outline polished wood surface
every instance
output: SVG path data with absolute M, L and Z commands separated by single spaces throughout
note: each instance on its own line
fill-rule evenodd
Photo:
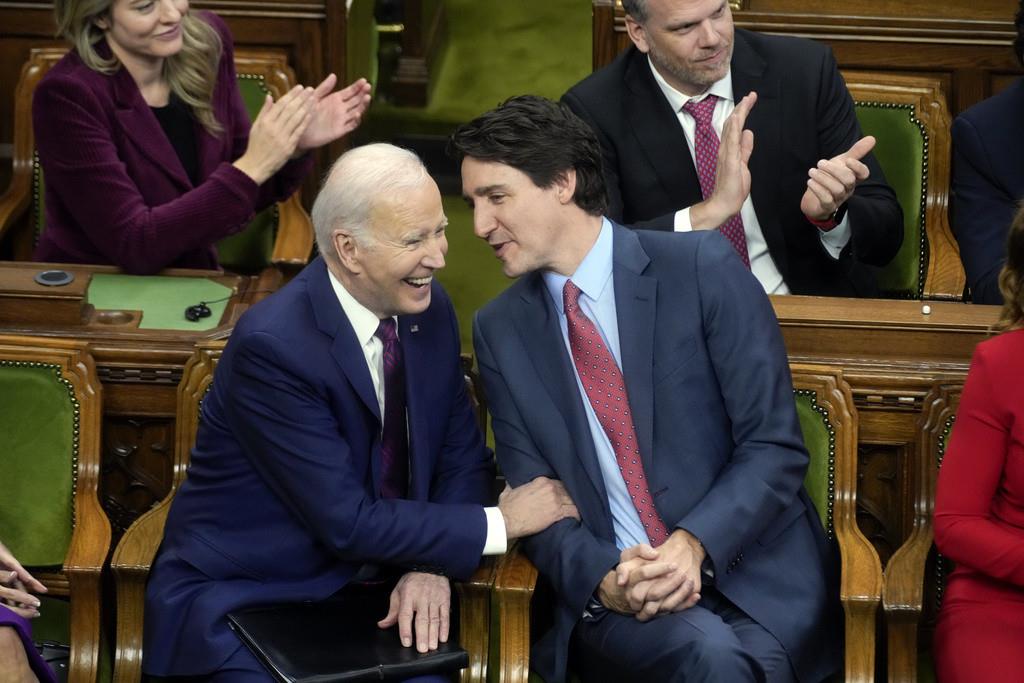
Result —
M 0 359 L 54 364 L 60 367 L 61 378 L 68 381 L 78 404 L 78 451 L 74 492 L 74 528 L 69 548 L 60 573 L 36 573 L 37 578 L 46 585 L 51 595 L 68 596 L 70 604 L 70 627 L 71 643 L 68 679 L 71 683 L 90 683 L 95 682 L 100 658 L 101 636 L 101 574 L 110 545 L 111 529 L 97 498 L 100 470 L 100 433 L 102 393 L 95 366 L 85 343 L 63 339 L 40 340 L 33 337 L 0 335 Z
M 808 3 L 804 0 L 730 0 L 736 26 L 761 32 L 799 36 L 818 40 L 831 46 L 841 68 L 935 76 L 941 80 L 950 110 L 954 116 L 973 104 L 992 95 L 1024 71 L 1016 61 L 1011 45 L 1015 34 L 1013 22 L 1016 5 L 1009 0 L 954 0 L 938 3 L 921 0 L 852 0 L 842 3 Z M 621 5 L 613 0 L 593 0 L 593 61 L 595 69 L 608 63 L 629 44 Z

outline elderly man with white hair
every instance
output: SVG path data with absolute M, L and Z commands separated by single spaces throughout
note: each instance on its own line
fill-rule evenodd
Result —
M 447 223 L 437 186 L 414 153 L 390 145 L 376 144 L 350 150 L 334 164 L 311 212 L 321 255 L 290 283 L 243 315 L 226 347 L 207 398 L 187 480 L 175 498 L 147 591 L 144 670 L 151 675 L 218 681 L 268 681 L 272 678 L 229 628 L 226 614 L 255 605 L 323 600 L 352 583 L 370 578 L 394 582 L 389 604 L 382 604 L 380 628 L 397 624 L 402 645 L 426 652 L 449 638 L 450 577 L 468 577 L 484 555 L 504 552 L 507 540 L 536 532 L 577 511 L 559 482 L 542 478 L 502 495 L 497 507 L 484 507 L 493 476 L 492 463 L 469 404 L 460 367 L 458 327 L 450 300 L 432 275 L 445 265 Z

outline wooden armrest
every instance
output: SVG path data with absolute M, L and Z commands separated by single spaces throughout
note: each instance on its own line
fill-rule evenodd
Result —
M 163 530 L 173 496 L 168 496 L 135 521 L 124 534 L 111 559 L 111 568 L 115 577 L 117 604 L 117 627 L 115 661 L 113 680 L 117 683 L 136 683 L 140 680 L 143 649 L 142 640 L 145 589 L 150 568 L 163 536 Z
M 499 683 L 527 683 L 529 675 L 530 635 L 530 604 L 536 586 L 538 574 L 537 570 L 516 543 L 498 562 L 494 582 L 495 606 L 498 612 L 499 634 L 499 648 L 498 677 Z
M 840 595 L 845 617 L 845 680 L 849 682 L 861 681 L 868 682 L 874 681 L 876 633 L 876 615 L 881 596 L 883 581 L 880 560 L 874 547 L 855 526 L 842 526 L 836 523 L 836 532 L 841 554 L 841 576 Z
M 64 570 L 68 580 L 69 594 L 74 597 L 70 602 L 70 622 L 71 646 L 69 666 L 69 683 L 84 683 L 95 681 L 98 670 L 101 641 L 101 574 L 110 544 L 111 532 L 108 520 L 94 495 L 79 495 L 76 507 L 76 529 L 64 565 Z
M 922 613 L 926 562 L 933 543 L 933 532 L 930 525 L 921 525 L 914 529 L 910 537 L 891 557 L 886 567 L 883 594 L 883 603 L 888 641 L 890 681 L 916 681 L 917 655 L 917 632 Z
M 301 204 L 298 191 L 285 201 L 278 203 L 279 220 L 277 233 L 271 257 L 272 263 L 280 267 L 300 267 L 308 263 L 314 241 L 311 219 Z
M 460 674 L 460 683 L 482 683 L 487 680 L 488 657 L 490 645 L 490 600 L 496 565 L 493 557 L 484 557 L 478 569 L 470 579 L 455 584 L 460 600 L 460 644 L 469 653 L 469 665 Z
M 9 186 L 5 193 L 0 196 L 0 240 L 3 240 L 10 227 L 21 218 L 30 205 L 31 195 L 30 183 L 24 175 L 15 174 L 12 178 Z

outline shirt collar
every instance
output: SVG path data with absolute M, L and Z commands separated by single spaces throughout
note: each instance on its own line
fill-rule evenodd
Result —
M 329 279 L 339 302 L 355 333 L 360 345 L 364 347 L 373 340 L 381 320 L 371 311 L 357 301 L 335 276 L 328 270 Z M 397 325 L 397 317 L 393 317 Z
M 731 77 L 731 66 L 724 77 L 711 85 L 704 93 L 691 97 L 674 88 L 667 81 L 656 68 L 648 55 L 648 63 L 655 80 L 674 112 L 678 113 L 689 100 L 701 101 L 708 95 L 714 95 L 721 99 L 734 102 L 734 98 Z
M 608 218 L 603 218 L 601 230 L 595 243 L 572 275 L 571 279 L 582 292 L 591 299 L 596 301 L 600 297 L 611 278 L 613 269 L 613 237 L 612 226 Z M 565 283 L 570 278 L 552 271 L 545 271 L 542 276 L 559 315 L 563 314 L 563 291 Z

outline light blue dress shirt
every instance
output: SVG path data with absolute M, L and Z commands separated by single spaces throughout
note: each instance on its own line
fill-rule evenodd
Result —
M 612 226 L 608 219 L 604 219 L 598 239 L 571 278 L 582 293 L 579 298 L 580 308 L 594 323 L 606 347 L 611 353 L 621 372 L 622 367 L 617 322 L 613 275 L 613 241 Z M 573 370 L 588 422 L 608 497 L 617 547 L 621 550 L 642 543 L 649 543 L 649 539 L 627 490 L 611 444 L 592 407 L 574 365 Z M 568 326 L 563 304 L 563 288 L 568 278 L 557 273 L 545 272 L 543 277 L 558 314 L 563 341 L 571 357 L 568 334 Z

